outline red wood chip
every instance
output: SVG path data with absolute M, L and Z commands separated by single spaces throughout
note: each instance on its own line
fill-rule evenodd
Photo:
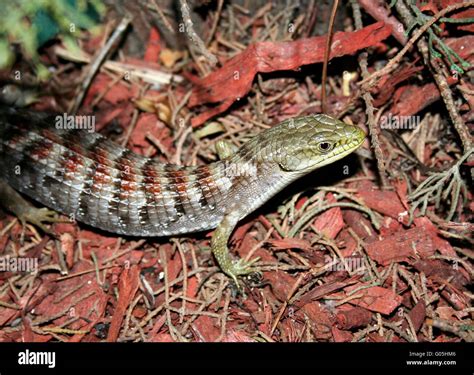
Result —
M 358 277 L 352 277 L 352 278 L 342 281 L 328 282 L 322 285 L 317 286 L 302 296 L 295 304 L 296 306 L 301 307 L 310 302 L 316 300 L 333 292 L 353 284 L 357 282 Z
M 301 66 L 323 61 L 326 41 L 326 36 L 307 38 L 286 42 L 260 42 L 252 45 L 225 63 L 223 67 L 213 72 L 203 79 L 196 81 L 196 86 L 189 100 L 189 106 L 192 107 L 207 103 L 222 103 L 217 107 L 192 118 L 192 127 L 200 126 L 211 117 L 228 109 L 234 101 L 244 97 L 249 91 L 256 74 L 275 71 L 296 69 Z M 334 34 L 331 49 L 331 58 L 354 53 L 359 50 L 375 45 L 389 36 L 392 29 L 381 21 L 354 32 L 338 32 Z
M 410 319 L 413 325 L 415 332 L 418 332 L 422 325 L 425 319 L 426 315 L 426 311 L 425 304 L 423 300 L 420 300 L 413 308 L 408 314 L 408 316 Z M 402 330 L 405 331 L 408 327 L 408 323 L 405 319 L 402 325 Z
M 358 197 L 361 198 L 368 207 L 376 211 L 395 219 L 399 220 L 403 222 L 408 222 L 408 215 L 406 215 L 406 209 L 401 202 L 397 193 L 393 191 L 370 189 L 358 190 Z
M 151 27 L 149 37 L 148 44 L 145 51 L 144 57 L 144 61 L 153 62 L 158 62 L 160 52 L 161 48 L 160 43 L 160 35 L 158 31 L 155 27 Z
M 340 309 L 336 315 L 337 325 L 338 328 L 346 330 L 351 328 L 364 326 L 371 322 L 372 315 L 367 309 L 360 307 L 355 307 L 347 309 Z
M 267 241 L 271 245 L 274 250 L 299 249 L 305 251 L 311 251 L 312 247 L 309 241 L 303 239 L 291 238 L 284 238 L 282 239 L 274 239 Z
M 335 322 L 335 318 L 328 308 L 320 303 L 316 301 L 307 304 L 300 310 L 297 311 L 295 315 L 303 319 L 305 315 L 309 319 L 309 323 L 313 333 L 316 339 L 322 340 L 326 340 L 332 337 L 331 329 Z
M 354 305 L 362 307 L 372 311 L 378 312 L 382 314 L 391 314 L 395 308 L 399 306 L 402 301 L 402 297 L 394 293 L 389 289 L 384 288 L 377 286 L 366 288 L 356 291 L 354 295 L 361 295 L 360 298 L 351 299 L 349 302 Z M 345 292 L 349 292 L 360 287 L 360 285 L 347 287 Z
M 450 280 L 450 284 L 451 284 L 458 288 L 461 288 L 466 285 L 470 282 L 470 276 L 464 272 L 463 268 L 458 264 L 448 264 L 447 262 L 440 260 L 420 260 L 414 263 L 413 262 L 413 267 L 417 270 L 424 273 L 428 277 L 432 279 L 445 280 Z
M 442 254 L 447 256 L 456 257 L 457 254 L 448 241 L 442 238 L 438 234 L 438 230 L 434 224 L 426 217 L 415 218 L 414 222 L 416 227 L 421 227 L 425 229 L 431 233 L 433 243 L 437 250 Z
M 330 239 L 334 239 L 344 226 L 344 223 L 340 207 L 334 207 L 320 214 L 314 222 L 314 228 L 321 234 Z M 334 203 L 335 201 L 333 193 L 327 194 L 327 199 L 328 203 Z
M 264 272 L 264 279 L 269 282 L 272 286 L 272 290 L 274 295 L 281 301 L 286 301 L 289 293 L 291 289 L 296 281 L 296 278 L 292 277 L 287 273 L 279 270 L 275 272 Z
M 116 105 L 122 102 L 128 101 L 129 99 L 133 97 L 137 94 L 138 90 L 136 85 L 129 87 L 121 83 L 120 81 L 114 84 L 112 88 L 109 87 L 113 80 L 104 73 L 99 73 L 95 78 L 90 88 L 84 101 L 85 107 L 89 106 L 95 98 L 99 95 L 105 94 L 103 98 L 111 104 Z
M 201 342 L 212 342 L 216 341 L 219 337 L 221 333 L 220 329 L 216 326 L 217 320 L 214 318 L 205 315 L 201 315 L 193 322 L 192 327 L 194 333 L 196 338 L 196 341 Z
M 393 96 L 396 89 L 400 83 L 411 78 L 418 72 L 423 70 L 423 66 L 407 66 L 402 68 L 395 72 L 395 74 L 383 77 L 377 85 L 377 88 L 379 88 L 380 92 L 376 99 L 374 101 L 374 106 L 381 106 L 387 102 L 392 99 Z
M 60 237 L 62 251 L 65 253 L 66 257 L 66 263 L 68 268 L 70 269 L 73 267 L 74 259 L 74 252 L 75 240 L 76 238 L 71 235 L 72 234 L 65 232 L 67 233 L 62 233 Z
M 287 318 L 282 321 L 278 326 L 280 331 L 286 342 L 301 342 L 304 338 L 305 329 L 307 329 L 305 325 L 299 321 L 297 321 L 291 318 Z
M 139 286 L 139 278 L 140 270 L 137 265 L 133 265 L 129 268 L 125 268 L 120 276 L 119 287 L 119 296 L 112 320 L 110 326 L 107 339 L 108 342 L 114 342 L 117 340 L 122 322 L 127 308 L 131 302 Z
M 182 271 L 183 267 L 182 263 L 181 256 L 176 252 L 173 258 L 169 259 L 167 265 L 168 265 L 167 269 L 168 277 L 168 281 L 171 282 L 175 280 Z
M 415 85 L 409 85 L 403 86 L 396 90 L 394 97 L 394 104 L 391 110 L 392 114 L 400 116 L 410 116 L 414 115 L 436 101 L 440 98 L 440 93 L 435 83 L 430 83 L 421 86 Z M 459 38 L 449 38 L 444 42 L 464 59 L 469 61 L 474 55 L 474 35 L 467 35 Z M 447 76 L 448 85 L 452 85 L 459 82 L 459 80 L 451 76 Z
M 358 211 L 347 209 L 343 210 L 343 216 L 344 220 L 351 229 L 363 240 L 368 243 L 377 240 L 377 234 L 373 228 L 369 220 L 365 218 L 363 214 Z
M 367 335 L 367 342 L 376 342 L 374 343 L 381 342 L 385 342 L 387 341 L 383 335 L 382 337 L 379 333 L 373 332 Z M 397 336 L 395 336 L 395 339 L 399 337 Z
M 97 119 L 95 125 L 95 131 L 99 131 L 106 125 L 118 117 L 124 110 L 124 108 L 125 107 L 121 106 L 117 108 L 105 108 L 98 113 L 97 115 Z
M 423 259 L 432 256 L 437 250 L 440 251 L 450 245 L 436 235 L 437 234 L 423 226 L 414 228 L 407 230 L 403 230 L 383 239 L 367 244 L 366 248 L 369 256 L 378 263 L 382 265 L 387 265 L 392 262 L 411 261 L 417 259 Z
M 334 342 L 351 342 L 353 338 L 353 334 L 351 332 L 347 331 L 341 330 L 335 327 L 332 327 L 331 330 L 333 336 Z
M 173 142 L 170 131 L 161 121 L 157 120 L 156 115 L 151 113 L 142 113 L 139 117 L 137 122 L 130 137 L 129 144 L 134 152 L 142 154 L 150 148 L 151 144 L 147 138 L 147 134 L 153 135 L 158 138 L 162 146 L 171 154 L 173 153 L 172 142 Z
M 244 332 L 240 331 L 236 331 L 232 329 L 228 329 L 230 330 L 227 330 L 225 335 L 222 341 L 225 342 L 255 342 L 255 340 Z

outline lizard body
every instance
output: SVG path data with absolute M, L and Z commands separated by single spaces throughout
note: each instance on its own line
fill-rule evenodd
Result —
M 315 169 L 340 159 L 358 148 L 366 136 L 358 127 L 346 124 L 329 116 L 321 114 L 292 118 L 262 132 L 233 152 L 221 146 L 222 159 L 211 164 L 189 167 L 165 164 L 137 154 L 112 142 L 99 134 L 80 130 L 56 129 L 53 117 L 26 111 L 7 109 L 0 112 L 0 164 L 3 178 L 10 186 L 53 209 L 92 226 L 123 235 L 142 236 L 168 236 L 215 229 L 211 242 L 212 250 L 223 272 L 237 281 L 237 276 L 249 273 L 254 262 L 232 261 L 226 244 L 237 222 L 259 207 L 291 182 Z

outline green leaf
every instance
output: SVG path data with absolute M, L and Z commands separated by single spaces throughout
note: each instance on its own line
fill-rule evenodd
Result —
M 42 9 L 37 12 L 32 22 L 37 28 L 38 32 L 36 36 L 38 46 L 41 46 L 48 41 L 54 37 L 55 37 L 59 30 L 58 24 L 54 21 L 52 17 Z
M 5 69 L 9 67 L 10 67 L 14 60 L 14 56 L 10 49 L 10 47 L 8 43 L 4 38 L 0 39 L 0 69 Z

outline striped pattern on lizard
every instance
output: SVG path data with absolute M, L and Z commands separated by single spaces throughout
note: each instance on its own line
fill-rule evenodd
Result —
M 221 160 L 210 164 L 190 167 L 165 164 L 137 154 L 116 144 L 97 133 L 89 133 L 83 130 L 63 130 L 55 128 L 54 117 L 16 109 L 1 109 L 0 114 L 0 163 L 3 182 L 0 191 L 10 197 L 7 206 L 19 215 L 41 222 L 48 219 L 47 211 L 29 206 L 16 209 L 13 202 L 15 195 L 5 183 L 48 207 L 89 225 L 117 234 L 146 237 L 155 236 L 168 236 L 216 229 L 211 240 L 212 251 L 222 271 L 237 282 L 237 277 L 251 272 L 256 259 L 246 262 L 232 260 L 227 247 L 228 240 L 238 222 L 296 179 L 318 168 L 342 158 L 357 149 L 366 137 L 361 129 L 323 114 L 317 114 L 289 119 L 259 134 L 233 152 L 222 143 L 219 148 Z

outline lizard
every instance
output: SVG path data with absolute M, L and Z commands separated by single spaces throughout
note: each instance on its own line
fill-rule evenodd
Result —
M 52 213 L 56 211 L 96 228 L 122 235 L 146 237 L 172 236 L 215 229 L 211 239 L 211 250 L 221 270 L 238 285 L 238 277 L 252 273 L 258 257 L 249 261 L 233 260 L 228 248 L 229 238 L 239 221 L 261 206 L 277 193 L 298 178 L 344 157 L 359 148 L 365 139 L 365 134 L 360 128 L 324 114 L 314 114 L 290 118 L 261 132 L 235 150 L 223 141 L 216 146 L 219 160 L 205 165 L 183 166 L 161 163 L 153 158 L 147 158 L 117 144 L 98 133 L 74 129 L 59 129 L 55 124 L 54 117 L 30 111 L 6 108 L 0 110 L 0 192 L 7 207 L 21 219 L 40 225 L 52 220 Z M 37 208 L 23 199 L 17 190 L 49 208 Z

